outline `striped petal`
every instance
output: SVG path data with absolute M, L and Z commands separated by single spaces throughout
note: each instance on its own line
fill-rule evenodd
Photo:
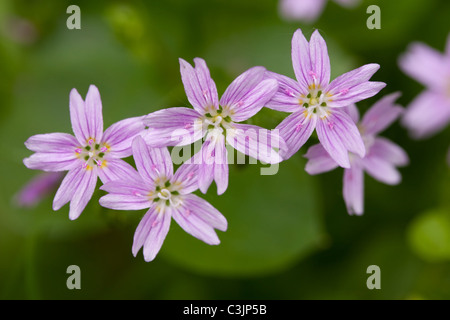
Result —
M 344 107 L 376 95 L 380 90 L 386 86 L 386 84 L 381 82 L 372 82 L 368 81 L 372 76 L 380 67 L 378 64 L 368 64 L 346 73 L 333 80 L 325 89 L 326 95 L 330 97 L 331 101 L 328 102 L 328 105 L 334 107 Z
M 346 204 L 347 210 L 350 215 L 356 214 L 357 215 L 362 215 L 364 210 L 364 171 L 356 161 L 351 167 L 344 170 L 343 187 L 343 194 L 344 200 Z
M 145 141 L 150 145 L 155 147 L 174 146 L 181 146 L 188 145 L 202 138 L 202 129 L 201 114 L 195 110 L 188 108 L 177 107 L 160 110 L 147 115 L 144 120 L 145 125 L 149 127 L 148 131 L 144 136 Z
M 170 228 L 171 214 L 171 208 L 167 206 L 165 211 L 160 211 L 158 207 L 152 207 L 147 212 L 140 222 L 134 235 L 132 250 L 134 256 L 136 256 L 139 250 L 143 247 L 144 260 L 148 262 L 152 261 L 160 250 Z
M 104 184 L 100 189 L 108 192 L 108 194 L 100 198 L 100 204 L 104 207 L 116 210 L 139 210 L 149 208 L 152 202 L 149 199 L 149 191 L 151 187 L 145 183 L 142 179 L 138 178 L 133 180 L 127 179 L 114 181 Z
M 210 245 L 218 245 L 220 241 L 212 225 L 220 225 L 222 229 L 226 229 L 227 222 L 223 216 L 217 210 L 204 200 L 194 195 L 186 195 L 181 206 L 173 209 L 173 218 L 186 232 Z
M 375 135 L 381 132 L 391 125 L 403 112 L 404 110 L 401 106 L 395 105 L 395 101 L 401 94 L 397 92 L 385 96 L 374 104 L 365 114 L 360 124 L 363 129 L 364 134 L 368 134 Z
M 287 149 L 287 147 L 279 134 L 277 134 L 275 130 L 271 131 L 254 125 L 240 124 L 234 124 L 234 129 L 227 130 L 227 143 L 240 152 L 263 162 L 272 164 L 281 162 L 283 159 L 275 149 L 275 148 Z
M 201 114 L 205 114 L 207 109 L 211 108 L 218 109 L 218 96 L 216 86 L 210 75 L 210 73 L 205 61 L 200 58 L 194 58 L 195 65 L 195 69 L 187 62 L 181 58 L 179 59 L 180 65 L 180 70 L 183 84 L 189 101 L 196 111 Z
M 266 79 L 273 79 L 277 80 L 279 85 L 278 90 L 274 96 L 266 103 L 266 107 L 274 110 L 286 112 L 296 112 L 301 110 L 301 107 L 299 103 L 299 100 L 302 93 L 298 82 L 288 77 L 272 72 L 266 71 L 265 76 Z
M 285 160 L 289 159 L 293 155 L 304 145 L 309 138 L 316 127 L 317 119 L 317 115 L 310 115 L 305 111 L 302 111 L 293 113 L 283 120 L 276 128 L 278 130 L 281 137 L 287 145 L 287 149 L 280 149 L 280 156 Z
M 320 34 L 318 30 L 315 30 L 312 35 L 309 44 L 310 48 L 311 70 L 311 75 L 315 78 L 316 84 L 319 84 L 321 88 L 325 88 L 329 84 L 330 78 L 330 62 L 326 43 Z
M 120 159 L 109 158 L 104 160 L 102 165 L 98 167 L 98 174 L 103 184 L 105 184 L 111 181 L 137 179 L 139 178 L 139 174 L 131 165 L 124 161 Z
M 323 147 L 321 144 L 317 144 L 310 147 L 304 157 L 308 159 L 305 167 L 305 171 L 311 175 L 319 174 L 330 171 L 338 167 L 338 164 L 333 160 L 329 154 Z
M 105 130 L 103 137 L 102 142 L 109 146 L 108 154 L 116 158 L 122 158 L 130 156 L 132 152 L 131 144 L 135 136 L 143 132 L 145 128 L 144 122 L 143 121 L 144 117 L 136 117 L 125 119 L 115 123 Z
M 88 91 L 85 103 L 76 89 L 72 89 L 70 96 L 70 112 L 72 127 L 76 137 L 80 143 L 85 144 L 89 139 L 93 139 L 97 141 L 101 141 L 103 133 L 103 128 L 102 105 L 99 90 L 93 85 L 91 85 Z
M 171 179 L 173 175 L 173 166 L 170 154 L 167 148 L 154 148 L 147 146 L 143 138 L 138 135 L 132 142 L 133 155 L 136 165 L 138 171 L 144 180 L 153 183 L 156 179 L 164 177 L 168 179 Z
M 365 147 L 361 136 L 355 124 L 350 117 L 345 112 L 336 109 L 332 109 L 327 117 L 321 118 L 318 120 L 316 129 L 319 140 L 325 149 L 330 155 L 341 167 L 349 168 L 350 166 L 348 151 L 352 152 L 360 156 L 361 158 L 365 156 Z

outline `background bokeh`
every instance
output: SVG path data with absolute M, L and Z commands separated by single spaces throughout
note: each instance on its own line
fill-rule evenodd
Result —
M 218 246 L 209 246 L 185 233 L 174 222 L 158 257 L 151 263 L 144 262 L 141 251 L 135 259 L 131 253 L 133 234 L 144 212 L 111 211 L 99 206 L 98 199 L 105 193 L 97 191 L 80 218 L 75 221 L 68 220 L 68 205 L 56 212 L 50 209 L 54 192 L 32 208 L 21 208 L 14 201 L 14 196 L 38 172 L 26 169 L 21 160 L 31 154 L 23 144 L 29 136 L 40 133 L 71 132 L 68 103 L 70 90 L 76 87 L 84 97 L 90 84 L 96 84 L 102 96 L 105 127 L 124 118 L 143 115 L 162 108 L 188 105 L 179 74 L 179 56 L 191 62 L 194 57 L 204 57 L 221 94 L 237 75 L 256 65 L 293 77 L 290 54 L 290 43 L 293 32 L 300 26 L 308 38 L 316 28 L 327 41 L 333 77 L 366 63 L 378 63 L 382 66 L 372 79 L 388 83 L 379 95 L 358 104 L 362 112 L 384 94 L 401 91 L 400 105 L 406 105 L 424 88 L 398 69 L 397 59 L 411 41 L 422 41 L 442 52 L 450 29 L 450 1 L 431 0 L 364 1 L 352 9 L 346 9 L 329 0 L 321 17 L 312 25 L 284 21 L 278 14 L 278 1 L 268 0 L 62 1 L 1 0 L 0 5 L 0 299 L 444 299 L 450 299 L 450 170 L 446 162 L 450 133 L 450 127 L 425 141 L 413 141 L 398 122 L 382 134 L 403 147 L 410 155 L 411 165 L 401 169 L 404 181 L 398 186 L 384 185 L 365 175 L 365 213 L 362 217 L 348 216 L 342 197 L 342 169 L 311 178 L 304 171 L 305 160 L 302 156 L 310 145 L 317 142 L 315 137 L 292 158 L 282 163 L 278 175 L 259 176 L 260 165 L 230 165 L 230 183 L 225 195 L 218 197 L 213 184 L 205 198 L 227 217 L 230 230 L 218 233 L 222 243 Z M 272 129 L 287 115 L 265 109 L 250 121 Z M 367 7 L 375 3 L 381 7 L 381 30 L 366 29 Z M 68 30 L 66 9 L 72 3 L 81 7 L 81 30 Z M 377 264 L 381 269 L 381 290 L 368 290 L 366 268 Z M 81 290 L 67 290 L 68 265 L 78 265 L 81 269 Z

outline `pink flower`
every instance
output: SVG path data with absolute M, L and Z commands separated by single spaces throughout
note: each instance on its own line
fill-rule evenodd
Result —
M 171 108 L 162 110 L 149 114 L 144 122 L 150 129 L 145 138 L 149 145 L 158 147 L 188 145 L 205 137 L 201 150 L 191 160 L 199 165 L 199 189 L 205 194 L 213 180 L 217 183 L 217 194 L 222 194 L 227 188 L 228 184 L 227 143 L 238 151 L 267 163 L 279 163 L 282 159 L 273 148 L 280 146 L 279 136 L 272 132 L 254 125 L 238 123 L 253 117 L 268 102 L 278 89 L 277 81 L 273 79 L 263 79 L 266 70 L 262 67 L 253 67 L 236 78 L 226 90 L 219 101 L 216 85 L 210 75 L 208 67 L 203 59 L 195 58 L 195 69 L 184 60 L 180 58 L 180 68 L 182 80 L 189 101 L 195 109 L 185 108 Z
M 408 107 L 402 120 L 402 124 L 406 127 L 415 138 L 424 138 L 432 135 L 446 127 L 450 121 L 450 35 L 447 40 L 446 51 L 442 54 L 426 45 L 421 43 L 415 43 L 410 45 L 407 52 L 399 58 L 399 64 L 402 70 L 407 74 L 421 83 L 426 86 L 426 90 L 413 100 Z
M 26 147 L 35 153 L 24 160 L 24 164 L 30 169 L 36 169 L 53 172 L 68 171 L 55 196 L 52 209 L 57 210 L 70 201 L 69 219 L 73 220 L 78 218 L 91 198 L 95 188 L 98 175 L 103 183 L 134 173 L 134 169 L 121 158 L 131 155 L 131 140 L 145 128 L 141 117 L 125 119 L 114 124 L 103 133 L 102 105 L 99 90 L 92 84 L 84 101 L 75 88 L 71 90 L 70 97 L 70 114 L 72 126 L 75 136 L 64 133 L 55 133 L 34 135 L 25 142 Z
M 364 158 L 356 154 L 350 153 L 350 168 L 344 169 L 343 190 L 344 200 L 346 204 L 348 213 L 359 215 L 363 214 L 364 200 L 364 171 L 379 181 L 391 185 L 399 184 L 401 180 L 401 176 L 395 166 L 403 166 L 409 164 L 409 158 L 403 149 L 386 138 L 378 137 L 379 133 L 384 130 L 399 117 L 403 110 L 400 106 L 395 105 L 394 101 L 399 97 L 399 93 L 394 93 L 384 97 L 374 104 L 371 109 L 367 111 L 362 120 L 358 125 L 368 152 Z M 338 165 L 319 143 L 309 148 L 305 156 L 309 160 L 306 165 L 305 170 L 312 175 L 318 174 L 335 169 Z M 345 109 L 355 122 L 359 122 L 359 115 L 358 110 L 354 103 Z
M 346 168 L 350 167 L 348 152 L 364 157 L 365 149 L 362 139 L 355 124 L 341 108 L 375 95 L 386 85 L 381 82 L 372 82 L 368 81 L 379 68 L 378 64 L 369 64 L 344 74 L 335 79 L 330 83 L 330 63 L 326 43 L 317 30 L 312 34 L 309 44 L 299 28 L 294 34 L 292 41 L 292 62 L 297 81 L 282 75 L 267 71 L 266 77 L 278 80 L 279 84 L 279 90 L 265 106 L 277 110 L 292 113 L 277 126 L 281 137 L 288 146 L 287 150 L 281 150 L 280 154 L 283 159 L 288 159 L 300 149 L 309 138 L 315 129 L 319 139 L 324 148 L 339 165 Z
M 280 0 L 279 4 L 280 6 L 280 15 L 287 20 L 300 20 L 309 23 L 314 22 L 321 14 L 324 9 L 327 0 Z M 357 4 L 360 0 L 336 0 L 334 1 L 345 7 L 351 7 Z
M 149 208 L 139 224 L 135 233 L 132 251 L 135 257 L 142 246 L 145 261 L 152 261 L 158 253 L 169 230 L 171 217 L 188 233 L 210 245 L 216 245 L 221 243 L 213 228 L 223 231 L 227 230 L 227 221 L 223 215 L 207 202 L 191 193 L 198 189 L 197 172 L 198 166 L 190 164 L 183 164 L 174 175 L 171 157 L 167 148 L 154 148 L 148 147 L 142 137 L 137 136 L 132 143 L 133 154 L 137 168 L 138 174 L 107 183 L 100 188 L 110 193 L 100 198 L 100 204 L 105 207 L 117 210 L 139 210 Z
M 31 207 L 35 205 L 40 202 L 40 200 L 51 193 L 51 192 L 56 191 L 56 187 L 60 184 L 63 177 L 63 174 L 60 172 L 53 172 L 49 173 L 45 172 L 38 175 L 32 178 L 19 192 L 15 197 L 15 201 L 19 206 L 24 207 Z

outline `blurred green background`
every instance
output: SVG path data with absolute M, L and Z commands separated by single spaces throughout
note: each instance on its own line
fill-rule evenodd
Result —
M 300 27 L 308 38 L 316 28 L 327 41 L 333 77 L 366 63 L 379 63 L 381 68 L 372 79 L 386 82 L 387 86 L 379 95 L 358 104 L 362 113 L 384 94 L 401 90 L 400 104 L 406 105 L 423 90 L 422 86 L 398 70 L 397 59 L 410 42 L 418 40 L 443 52 L 449 30 L 450 1 L 429 0 L 363 1 L 353 9 L 346 9 L 329 0 L 321 17 L 313 25 L 284 21 L 278 14 L 278 2 L 267 0 L 225 0 L 97 1 L 1 0 L 0 8 L 0 299 L 444 299 L 450 299 L 450 170 L 446 163 L 446 153 L 449 146 L 450 128 L 424 141 L 412 141 L 398 122 L 382 134 L 403 147 L 411 157 L 411 165 L 401 169 L 404 181 L 398 186 L 384 185 L 365 175 L 365 214 L 360 217 L 348 216 L 342 197 L 342 169 L 311 178 L 303 171 L 305 160 L 302 156 L 310 145 L 317 142 L 314 137 L 292 158 L 282 163 L 278 175 L 259 176 L 259 165 L 230 165 L 230 184 L 226 193 L 218 198 L 214 185 L 204 197 L 227 217 L 230 230 L 218 233 L 222 243 L 218 246 L 209 246 L 187 234 L 173 221 L 167 238 L 155 262 L 145 263 L 141 251 L 135 259 L 131 251 L 134 231 L 144 212 L 111 211 L 99 206 L 98 199 L 105 193 L 97 191 L 80 218 L 75 221 L 68 220 L 68 205 L 56 212 L 51 209 L 54 192 L 32 208 L 20 208 L 13 201 L 15 194 L 38 172 L 26 169 L 21 160 L 31 154 L 23 144 L 29 136 L 40 133 L 71 132 L 68 103 L 70 90 L 76 87 L 84 97 L 90 84 L 96 84 L 102 96 L 105 127 L 124 118 L 142 115 L 166 107 L 189 106 L 179 75 L 179 56 L 191 62 L 194 57 L 204 57 L 221 94 L 236 76 L 255 65 L 293 77 L 289 45 L 293 32 Z M 272 129 L 287 115 L 264 109 L 251 122 Z M 381 30 L 366 29 L 367 7 L 375 3 L 381 7 Z M 81 8 L 81 30 L 68 30 L 66 8 L 75 3 Z M 81 290 L 68 290 L 66 268 L 77 264 L 81 269 Z M 381 290 L 368 290 L 366 268 L 377 264 L 381 269 Z

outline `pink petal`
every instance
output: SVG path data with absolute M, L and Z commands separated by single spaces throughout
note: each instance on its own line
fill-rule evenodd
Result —
M 183 84 L 189 101 L 196 111 L 202 114 L 206 113 L 205 110 L 211 107 L 218 110 L 218 96 L 216 86 L 210 75 L 210 73 L 205 61 L 199 58 L 194 58 L 195 65 L 195 69 L 188 63 L 184 60 L 180 58 L 179 60 L 180 64 L 180 70 Z
M 185 162 L 179 167 L 172 178 L 172 182 L 175 184 L 179 184 L 181 188 L 180 193 L 185 194 L 192 193 L 198 189 L 198 171 L 199 167 L 197 164 Z
M 234 80 L 226 90 L 220 101 L 220 105 L 223 106 L 231 111 L 231 117 L 234 121 L 238 122 L 246 120 L 255 114 L 271 99 L 278 89 L 278 82 L 273 79 L 269 79 L 263 80 L 265 71 L 265 68 L 261 67 L 253 67 L 242 74 Z
M 60 172 L 50 173 L 42 173 L 34 177 L 16 194 L 14 198 L 16 204 L 22 207 L 31 207 L 35 205 L 42 199 L 48 195 L 56 190 L 56 186 L 62 182 L 63 176 L 64 175 Z
M 227 150 L 225 144 L 225 139 L 223 135 L 220 135 L 216 141 L 215 155 L 214 172 L 214 180 L 217 186 L 217 194 L 219 195 L 223 194 L 226 190 L 228 186 L 228 177 L 229 173 L 228 169 Z
M 97 168 L 99 177 L 104 185 L 105 184 L 111 181 L 136 179 L 140 177 L 138 173 L 130 164 L 120 159 L 108 158 L 103 161 L 105 162 L 102 166 Z
M 413 43 L 408 48 L 407 52 L 400 57 L 399 62 L 399 66 L 404 72 L 424 85 L 434 89 L 445 90 L 446 79 L 448 72 L 443 66 L 445 63 L 445 57 L 438 51 L 422 43 Z
M 116 210 L 139 210 L 149 208 L 152 203 L 149 197 L 149 191 L 151 187 L 145 183 L 142 179 L 138 178 L 133 180 L 122 180 L 114 181 L 104 184 L 100 189 L 110 193 L 100 198 L 100 204 L 104 207 Z
M 144 122 L 149 128 L 148 133 L 145 134 L 144 138 L 149 145 L 157 147 L 172 146 L 182 146 L 191 144 L 203 137 L 201 119 L 201 114 L 194 110 L 189 108 L 175 107 L 177 108 L 170 108 L 157 111 L 150 114 L 145 117 Z
M 75 158 L 75 150 L 79 145 L 79 143 L 75 137 L 69 134 L 63 133 L 52 133 L 48 134 L 41 134 L 35 135 L 31 137 L 25 142 L 25 146 L 30 150 L 35 152 L 52 153 L 65 153 L 73 155 Z
M 386 184 L 393 185 L 399 184 L 401 181 L 401 176 L 400 174 L 393 164 L 389 162 L 385 159 L 376 154 L 371 153 L 366 156 L 362 161 L 364 169 L 368 172 L 367 173 L 377 180 Z
M 395 104 L 395 100 L 400 96 L 399 92 L 391 94 L 385 96 L 374 104 L 365 114 L 361 122 L 361 126 L 364 134 L 370 134 L 375 135 L 381 132 L 391 125 L 403 112 L 403 108 Z
M 280 151 L 280 156 L 285 160 L 289 159 L 293 155 L 304 145 L 309 138 L 316 127 L 317 119 L 317 115 L 308 115 L 306 111 L 302 111 L 293 113 L 284 119 L 276 128 L 278 130 L 281 137 L 287 146 L 287 148 L 282 148 Z
M 346 204 L 347 210 L 350 215 L 356 214 L 357 215 L 362 215 L 364 210 L 364 172 L 360 166 L 360 165 L 356 163 L 352 163 L 352 167 L 344 170 L 343 187 L 343 194 L 344 200 Z
M 331 101 L 328 102 L 328 105 L 334 107 L 344 107 L 376 95 L 380 90 L 386 86 L 386 84 L 381 82 L 370 82 L 368 81 L 372 76 L 380 67 L 378 64 L 368 64 L 346 73 L 333 80 L 324 91 L 330 97 Z
M 52 133 L 50 134 L 41 134 L 30 137 L 25 143 L 26 147 L 31 150 L 36 152 L 38 152 L 23 160 L 24 164 L 30 169 L 37 169 L 47 171 L 63 171 L 72 169 L 77 165 L 78 161 L 75 151 L 78 146 L 78 141 L 71 135 L 63 133 Z
M 189 202 L 195 202 L 195 206 L 189 205 L 183 199 L 183 204 L 173 210 L 173 218 L 186 232 L 210 245 L 218 245 L 220 241 L 213 227 L 210 223 L 211 216 L 216 220 L 225 220 L 225 226 L 226 224 L 226 220 L 221 214 L 206 201 L 194 195 L 186 195 L 186 199 L 193 198 L 196 199 Z
M 325 88 L 329 84 L 330 78 L 330 63 L 326 43 L 320 34 L 318 30 L 315 30 L 312 35 L 309 43 L 310 47 L 311 70 L 314 74 L 314 76 L 317 80 L 316 84 L 319 84 L 321 88 Z
M 102 105 L 98 89 L 93 85 L 91 85 L 86 98 L 86 102 L 85 103 L 76 89 L 72 89 L 70 96 L 70 112 L 72 127 L 76 137 L 81 144 L 86 144 L 88 140 L 92 138 L 97 141 L 101 141 L 103 130 Z
M 225 91 L 220 100 L 220 105 L 225 106 L 230 106 L 235 103 L 241 100 L 263 80 L 266 69 L 263 67 L 257 66 L 247 70 L 236 78 L 228 87 Z
M 287 112 L 295 112 L 300 111 L 302 107 L 299 103 L 299 99 L 301 94 L 300 88 L 298 82 L 288 77 L 272 72 L 266 71 L 265 76 L 266 79 L 273 79 L 277 80 L 279 85 L 277 93 L 265 104 L 265 107 L 280 111 Z
M 318 120 L 316 131 L 319 139 L 324 148 L 330 155 L 341 167 L 348 168 L 350 167 L 348 152 L 352 152 L 364 158 L 365 153 L 365 147 L 363 141 L 355 123 L 352 120 L 345 112 L 335 109 L 330 109 L 330 114 L 326 117 Z
M 409 158 L 407 154 L 401 147 L 387 139 L 382 137 L 377 137 L 372 145 L 369 150 L 367 156 L 372 155 L 384 159 L 390 163 L 396 166 L 404 166 L 409 164 Z
M 325 150 L 321 144 L 317 144 L 310 147 L 304 157 L 308 159 L 308 162 L 306 163 L 305 170 L 308 174 L 312 175 L 319 174 L 330 171 L 338 167 L 338 164 L 330 157 L 329 153 Z
M 347 106 L 342 108 L 343 111 L 348 114 L 353 121 L 353 122 L 358 123 L 360 118 L 359 110 L 356 104 L 351 104 Z
M 24 159 L 23 162 L 26 167 L 30 169 L 34 169 L 53 172 L 58 171 L 64 171 L 73 169 L 81 165 L 80 160 L 76 157 L 75 152 L 71 153 L 39 153 L 34 154 L 29 157 Z
M 299 20 L 304 21 L 310 23 L 316 20 L 320 15 L 325 5 L 325 0 L 282 0 L 279 2 L 280 6 L 280 12 L 283 17 L 288 20 Z
M 227 143 L 240 152 L 263 162 L 272 164 L 281 162 L 283 159 L 278 152 L 273 149 L 275 148 L 281 148 L 287 151 L 287 147 L 279 134 L 277 134 L 275 130 L 271 131 L 254 125 L 240 124 L 234 124 L 234 129 L 227 130 Z
M 450 121 L 450 103 L 449 99 L 438 93 L 431 91 L 425 91 L 413 100 L 406 110 L 402 120 L 402 124 L 409 129 L 413 137 L 418 138 L 425 138 L 432 135 L 446 127 Z
M 269 100 L 274 96 L 278 89 L 278 82 L 273 79 L 268 79 L 262 81 L 257 85 L 249 91 L 245 91 L 245 95 L 241 96 L 239 100 L 234 100 L 229 107 L 231 112 L 231 119 L 236 122 L 244 121 L 250 118 L 260 111 Z M 226 104 L 221 104 L 224 106 Z
M 208 225 L 212 227 L 221 231 L 227 231 L 227 221 L 225 217 L 215 208 L 211 204 L 205 200 L 193 194 L 185 196 L 183 200 L 183 207 L 189 209 L 192 214 L 194 214 Z
M 143 121 L 144 117 L 135 117 L 131 118 L 125 119 L 115 123 L 105 130 L 102 141 L 103 142 L 110 146 L 109 153 L 112 156 L 116 158 L 122 158 L 130 156 L 132 153 L 131 144 L 135 136 L 143 132 L 145 128 Z
M 194 155 L 194 163 L 199 163 L 200 160 L 198 175 L 198 185 L 201 192 L 206 193 L 213 180 L 216 182 L 218 195 L 222 194 L 227 189 L 228 183 L 228 169 L 227 154 L 225 146 L 224 136 L 221 134 L 214 136 L 208 136 L 200 151 L 197 155 Z
M 69 171 L 65 176 L 60 186 L 57 191 L 53 201 L 53 210 L 58 210 L 67 203 L 71 200 L 77 189 L 82 179 L 85 170 L 81 166 Z
M 144 246 L 143 252 L 145 261 L 149 262 L 152 261 L 160 250 L 170 228 L 171 214 L 171 208 L 166 206 L 165 211 L 161 211 L 156 207 L 151 207 L 142 219 L 137 228 L 134 237 L 132 251 L 134 256 L 136 256 L 141 247 Z
M 73 220 L 77 219 L 80 215 L 93 195 L 97 181 L 97 171 L 95 166 L 92 170 L 81 169 L 78 173 L 78 177 L 75 179 L 79 179 L 79 182 L 71 197 L 70 204 L 69 219 Z M 73 183 L 76 184 L 76 182 Z
M 308 88 L 309 85 L 313 83 L 312 73 L 309 44 L 302 32 L 301 29 L 297 29 L 294 34 L 292 40 L 292 52 L 291 52 L 293 67 L 296 78 L 299 83 L 301 88 Z
M 132 142 L 133 155 L 136 165 L 138 171 L 143 178 L 151 183 L 157 179 L 164 177 L 168 179 L 171 179 L 173 175 L 173 166 L 170 154 L 167 148 L 154 148 L 147 146 L 143 138 L 138 135 Z
M 88 122 L 89 132 L 89 136 L 96 139 L 98 141 L 102 140 L 103 131 L 103 127 L 102 104 L 100 94 L 97 87 L 92 84 L 89 88 L 86 98 L 85 105 L 86 118 Z

